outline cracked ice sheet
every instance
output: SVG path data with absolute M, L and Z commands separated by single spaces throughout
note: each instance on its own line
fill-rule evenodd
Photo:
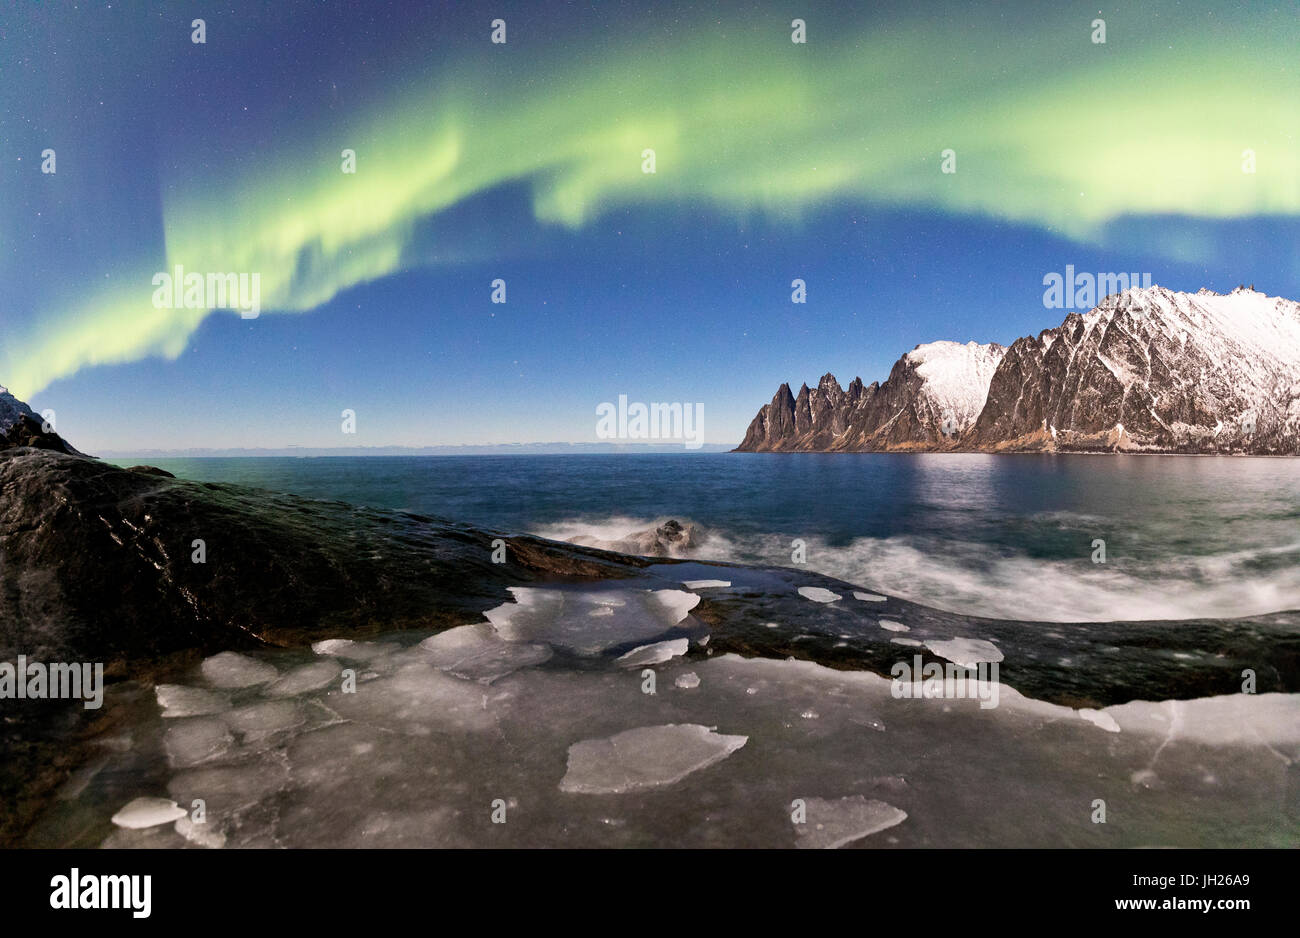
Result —
M 455 676 L 488 684 L 520 668 L 540 664 L 553 657 L 548 645 L 519 642 L 507 642 L 501 639 L 490 625 L 481 623 L 452 628 L 421 641 L 418 647 L 425 652 L 430 664 Z
M 569 747 L 567 770 L 559 785 L 564 792 L 591 794 L 624 793 L 672 785 L 689 775 L 721 761 L 746 744 L 747 736 L 719 734 L 697 723 L 633 728 L 607 738 L 582 740 Z
M 729 731 L 746 733 L 763 755 L 762 774 L 779 783 L 766 792 L 742 791 L 725 797 L 782 799 L 787 806 L 810 791 L 854 793 L 890 802 L 910 815 L 908 823 L 869 843 L 885 847 L 894 837 L 907 846 L 1012 846 L 1282 844 L 1300 832 L 1292 819 L 1279 826 L 1276 807 L 1289 789 L 1287 757 L 1300 754 L 1300 695 L 1236 695 L 1183 702 L 1136 702 L 1097 711 L 1123 727 L 1122 737 L 1093 727 L 1073 709 L 1027 698 L 1003 684 L 999 708 L 979 713 L 977 700 L 894 700 L 887 679 L 864 672 L 834 672 L 808 662 L 743 660 L 730 655 L 696 664 L 715 713 L 727 714 Z M 1073 801 L 1086 796 L 1124 805 L 1127 823 L 1100 831 L 1074 810 Z M 907 778 L 912 786 L 902 793 L 863 787 L 863 765 L 885 777 Z M 1140 792 L 1129 773 L 1145 768 L 1159 750 L 1154 769 L 1162 789 Z M 871 711 L 883 715 L 889 730 L 865 736 L 854 726 Z M 1185 804 L 1189 795 L 1214 816 L 1189 817 Z M 800 707 L 816 705 L 819 721 L 798 721 Z M 1169 742 L 1174 709 L 1184 714 Z M 1227 827 L 1225 814 L 1242 827 Z
M 344 719 L 365 723 L 371 726 L 412 735 L 426 735 L 437 732 L 479 732 L 495 728 L 495 715 L 510 695 L 490 689 L 478 683 L 452 676 L 427 664 L 411 663 L 402 666 L 390 675 L 359 684 L 353 693 L 331 692 L 325 699 L 326 705 Z
M 700 600 L 699 595 L 681 590 L 570 590 L 527 587 L 510 587 L 517 602 L 503 604 L 483 613 L 503 639 L 513 642 L 541 642 L 584 656 L 596 656 L 614 647 L 655 639 L 682 623 Z
M 477 844 L 466 832 L 483 836 L 482 814 L 463 810 L 487 785 L 500 784 L 502 775 L 508 775 L 510 754 L 495 741 L 490 746 L 462 748 L 469 740 L 445 736 L 414 737 L 379 731 L 365 724 L 340 723 L 302 735 L 290 745 L 285 756 L 291 785 L 278 799 L 280 809 L 275 828 L 275 840 L 284 847 L 468 847 Z
M 135 793 L 166 794 L 187 807 L 195 797 L 207 800 L 210 829 L 229 846 L 577 846 L 790 847 L 797 842 L 788 807 L 793 799 L 856 797 L 889 804 L 908 814 L 908 821 L 859 841 L 866 848 L 933 846 L 1288 846 L 1300 836 L 1290 805 L 1300 748 L 1300 695 L 1235 695 L 1191 701 L 1139 701 L 1095 711 L 1122 728 L 1108 733 L 1077 710 L 1026 698 L 1004 683 L 998 708 L 981 711 L 978 700 L 894 700 L 888 678 L 865 672 L 840 672 L 808 662 L 744 659 L 734 655 L 662 663 L 656 695 L 641 694 L 638 679 L 608 659 L 578 667 L 521 668 L 486 688 L 430 667 L 424 650 L 413 646 L 383 659 L 380 676 L 347 695 L 336 687 L 294 700 L 256 698 L 251 706 L 294 705 L 310 718 L 299 726 L 293 707 L 216 715 L 232 727 L 280 727 L 256 746 L 238 745 L 189 769 L 152 766 L 154 780 L 126 792 L 93 781 L 73 804 L 94 805 L 103 825 Z M 677 780 L 669 789 L 582 796 L 560 790 L 574 741 L 609 739 L 630 729 L 688 724 L 749 737 L 742 753 Z M 163 734 L 186 721 L 151 719 L 123 728 L 136 742 L 99 773 L 99 779 L 121 779 L 153 751 L 161 761 Z M 105 843 L 119 846 L 174 846 L 185 842 L 169 825 L 136 831 L 119 828 Z M 465 810 L 485 794 L 519 801 L 507 825 L 490 825 L 486 811 Z M 1097 797 L 1123 809 L 1125 824 L 1092 825 L 1087 807 Z M 302 651 L 266 653 L 283 673 L 302 661 Z M 681 690 L 675 678 L 696 674 L 699 686 Z

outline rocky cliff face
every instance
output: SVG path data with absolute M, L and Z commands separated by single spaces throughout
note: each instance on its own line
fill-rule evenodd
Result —
M 1016 341 L 1010 348 L 942 343 L 920 346 L 898 361 L 884 385 L 860 389 L 852 405 L 829 374 L 814 393 L 803 390 L 790 408 L 788 385 L 754 419 L 739 451 L 866 451 L 923 450 L 1034 451 L 1117 451 L 1294 455 L 1300 452 L 1300 304 L 1242 288 L 1225 295 L 1203 290 L 1191 295 L 1150 286 L 1112 295 L 1086 314 L 1071 313 L 1060 326 Z M 810 399 L 805 429 L 801 428 L 799 400 Z
M 78 451 L 73 448 L 56 433 L 44 429 L 44 421 L 24 402 L 16 398 L 0 385 L 0 450 L 16 447 L 29 447 L 79 455 Z
M 991 384 L 986 404 L 965 444 L 980 448 L 1083 450 L 1113 449 L 1157 452 L 1287 454 L 1300 453 L 1300 304 L 1242 288 L 1224 296 L 1204 290 L 1192 295 L 1153 287 L 1116 294 L 1085 315 L 1072 314 L 1057 328 L 1014 342 Z
M 898 360 L 885 383 L 865 385 L 856 377 L 845 392 L 830 373 L 824 376 L 815 390 L 803 385 L 797 398 L 791 396 L 788 385 L 782 385 L 771 403 L 765 406 L 753 421 L 739 451 L 851 451 L 952 449 L 979 414 L 992 377 L 1007 349 L 995 344 L 937 342 L 919 346 Z

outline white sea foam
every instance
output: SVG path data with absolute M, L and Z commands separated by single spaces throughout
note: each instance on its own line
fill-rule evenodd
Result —
M 800 568 L 935 608 L 993 618 L 1061 622 L 1243 617 L 1300 608 L 1300 542 L 1199 556 L 1094 563 L 1082 547 L 1077 561 L 1047 560 L 1020 554 L 1003 554 L 984 543 L 918 537 L 860 538 L 836 546 L 817 536 L 801 535 L 807 546 L 807 563 Z M 694 559 L 790 566 L 790 536 L 786 534 L 743 535 L 710 527 L 700 546 L 689 555 Z M 613 539 L 654 524 L 652 519 L 613 517 L 600 520 L 570 520 L 534 532 L 561 539 L 586 533 Z M 1043 524 L 1101 525 L 1103 520 L 1056 511 L 1036 518 Z M 1294 555 L 1297 563 L 1279 565 L 1278 561 Z M 1259 569 L 1262 560 L 1274 569 Z

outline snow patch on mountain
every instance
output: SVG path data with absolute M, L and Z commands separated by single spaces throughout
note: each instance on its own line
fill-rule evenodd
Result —
M 961 432 L 974 422 L 985 404 L 993 375 L 1006 352 L 1006 347 L 993 343 L 981 345 L 972 341 L 965 344 L 949 341 L 938 341 L 919 345 L 904 357 L 916 366 L 916 372 L 924 381 L 921 394 L 929 399 L 935 412 L 955 421 L 955 432 Z

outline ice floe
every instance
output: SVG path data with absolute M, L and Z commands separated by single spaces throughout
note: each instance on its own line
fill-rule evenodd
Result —
M 452 676 L 427 664 L 406 664 L 390 675 L 359 685 L 354 693 L 336 693 L 329 697 L 329 707 L 345 719 L 360 721 L 391 730 L 416 735 L 425 735 L 432 732 L 479 731 L 493 728 L 495 724 L 492 706 L 493 692 L 481 684 Z
M 937 655 L 963 667 L 974 668 L 977 664 L 1001 662 L 1004 658 L 1003 653 L 991 642 L 985 640 L 958 637 L 948 640 L 937 641 L 931 640 L 924 643 L 926 647 Z
M 257 702 L 228 712 L 223 716 L 227 726 L 241 735 L 246 743 L 255 742 L 283 731 L 295 728 L 306 722 L 306 717 L 300 704 L 292 698 Z
M 883 602 L 887 600 L 886 596 L 881 595 L 868 592 L 854 591 L 853 596 L 860 601 L 869 602 Z
M 131 829 L 142 829 L 172 822 L 186 815 L 186 811 L 178 806 L 175 801 L 157 797 L 139 797 L 130 802 L 112 816 L 112 823 L 120 827 Z
M 311 647 L 316 654 L 337 657 L 352 661 L 368 662 L 399 650 L 397 643 L 356 641 L 347 639 L 329 639 L 313 643 Z
M 175 768 L 189 767 L 225 754 L 235 744 L 224 720 L 218 717 L 204 716 L 178 720 L 167 727 L 164 737 L 164 743 L 170 764 Z
M 682 585 L 687 589 L 725 588 L 731 586 L 731 582 L 717 579 L 703 579 L 699 580 L 684 581 Z
M 723 760 L 746 744 L 748 737 L 741 735 L 722 735 L 698 723 L 633 728 L 607 738 L 583 740 L 569 747 L 567 771 L 560 783 L 561 791 L 588 794 L 629 792 L 672 785 L 689 775 Z
M 503 639 L 516 642 L 540 642 L 584 656 L 598 655 L 613 647 L 633 641 L 647 641 L 657 638 L 682 622 L 700 601 L 699 595 L 683 590 L 569 590 L 526 587 L 510 587 L 516 602 L 502 604 L 484 613 Z
M 686 653 L 689 645 L 689 639 L 681 638 L 650 644 L 636 648 L 619 657 L 616 662 L 622 667 L 636 667 L 661 663 Z
M 821 603 L 830 603 L 840 600 L 842 597 L 838 594 L 826 588 L 819 587 L 801 586 L 797 591 L 800 596 L 813 601 Z
M 305 664 L 292 669 L 266 688 L 264 692 L 268 697 L 286 697 L 299 695 L 319 690 L 339 680 L 342 669 L 338 662 L 331 659 Z
M 860 794 L 833 800 L 814 798 L 805 799 L 806 821 L 795 825 L 797 835 L 796 847 L 834 849 L 902 823 L 908 817 L 906 812 L 883 801 L 868 799 Z
M 435 667 L 459 677 L 487 684 L 520 668 L 540 664 L 553 656 L 548 645 L 523 642 L 508 642 L 501 639 L 489 624 L 477 624 L 452 628 L 423 640 L 418 647 L 427 653 L 427 660 Z
M 235 652 L 227 651 L 208 658 L 202 662 L 201 669 L 204 678 L 213 686 L 224 689 L 239 689 L 268 683 L 275 680 L 279 673 L 275 667 L 266 663 Z
M 231 703 L 228 696 L 199 688 L 181 685 L 161 684 L 155 687 L 155 694 L 158 704 L 164 709 L 163 718 L 180 718 L 218 713 L 230 709 Z
M 289 782 L 289 773 L 282 759 L 266 757 L 232 765 L 206 766 L 176 773 L 168 784 L 168 793 L 180 803 L 190 805 L 196 800 L 202 801 L 207 824 L 218 825 L 248 811 L 286 788 Z M 344 753 L 338 752 L 335 757 L 342 757 Z

